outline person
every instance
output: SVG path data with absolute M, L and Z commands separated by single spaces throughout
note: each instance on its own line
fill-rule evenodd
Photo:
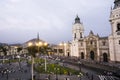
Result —
M 93 80 L 93 73 L 91 76 L 91 80 Z
M 88 76 L 88 72 L 86 72 L 86 76 Z
M 50 80 L 50 73 L 48 76 L 48 80 Z
M 104 75 L 106 75 L 106 71 L 104 71 Z

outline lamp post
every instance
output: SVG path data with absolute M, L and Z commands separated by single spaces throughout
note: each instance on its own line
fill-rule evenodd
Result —
M 79 75 L 78 76 L 79 80 L 81 80 L 81 76 L 83 75 L 81 72 L 81 62 L 79 60 L 78 64 L 79 68 Z
M 34 71 L 33 73 L 33 70 L 34 58 L 35 57 L 31 56 L 32 63 L 31 66 L 31 70 L 32 80 L 34 80 L 33 75 Z M 29 44 L 28 42 L 28 46 L 30 49 L 29 48 L 30 53 L 32 53 L 32 49 L 31 48 L 33 45 L 34 44 L 30 42 Z
M 47 70 L 47 66 L 46 57 L 44 58 L 45 60 L 45 73 Z M 43 46 L 47 46 L 47 43 L 44 43 Z
M 81 73 L 81 62 L 80 61 L 78 62 L 79 70 Z

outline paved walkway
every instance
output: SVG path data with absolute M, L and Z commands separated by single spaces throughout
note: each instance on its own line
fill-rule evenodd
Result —
M 39 74 L 41 75 L 36 76 L 37 80 L 76 80 L 80 80 L 81 77 L 81 80 L 90 80 L 88 78 L 84 76 L 80 77 L 79 77 L 76 75 L 70 75 L 72 76 L 66 75 L 51 75 L 53 74 L 48 75 L 44 74 Z M 56 79 L 56 78 L 57 78 L 58 79 Z M 96 78 L 96 80 L 97 80 L 97 79 Z

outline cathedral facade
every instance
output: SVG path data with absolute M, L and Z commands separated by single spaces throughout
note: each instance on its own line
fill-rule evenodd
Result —
M 82 23 L 81 24 L 80 19 L 78 16 L 75 18 L 75 22 L 73 26 L 72 33 L 73 39 L 71 43 L 71 56 L 78 57 L 81 59 L 83 59 L 91 61 L 101 61 L 108 62 L 110 58 L 109 55 L 109 48 L 108 37 L 99 37 L 98 33 L 96 36 L 91 30 L 89 34 L 89 35 L 85 37 L 84 32 L 84 27 Z
M 64 53 L 66 54 L 64 55 L 68 56 L 67 52 L 69 53 L 69 56 L 79 57 L 80 59 L 92 61 L 105 62 L 120 62 L 120 0 L 115 0 L 114 3 L 114 7 L 111 11 L 110 18 L 111 27 L 112 33 L 109 35 L 111 36 L 101 37 L 97 34 L 94 34 L 91 30 L 88 36 L 85 36 L 84 33 L 84 26 L 81 22 L 79 17 L 77 16 L 75 19 L 75 23 L 73 24 L 72 33 L 72 39 L 71 44 L 67 44 L 70 45 L 70 50 Z

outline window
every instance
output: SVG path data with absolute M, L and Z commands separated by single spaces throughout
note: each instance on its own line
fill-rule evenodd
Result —
M 63 53 L 63 49 L 59 49 L 59 52 L 62 53 Z
M 117 31 L 120 31 L 120 23 L 118 23 L 117 26 Z
M 104 47 L 106 44 L 106 42 L 105 41 L 102 42 L 103 44 Z
M 83 46 L 83 43 L 81 41 L 81 46 Z
M 82 38 L 82 33 L 80 33 L 80 38 Z
M 91 46 L 93 43 L 93 41 L 90 41 Z
M 74 33 L 74 40 L 76 37 L 76 33 Z

